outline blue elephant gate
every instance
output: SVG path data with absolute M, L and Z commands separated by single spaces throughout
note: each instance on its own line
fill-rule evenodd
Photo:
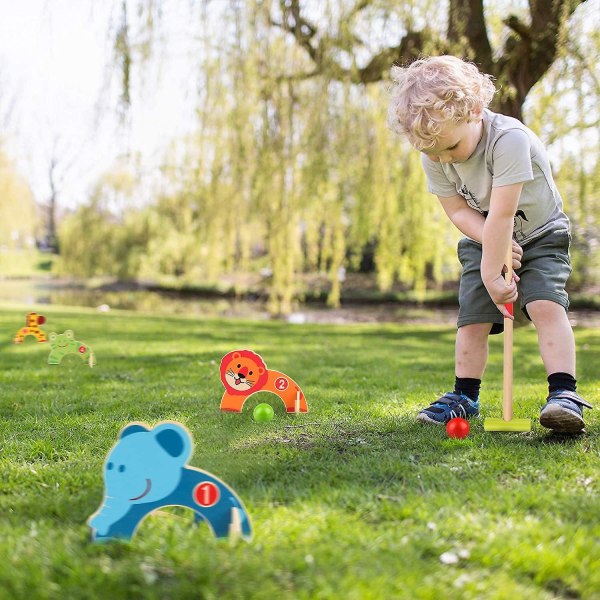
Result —
M 131 539 L 145 517 L 158 509 L 170 506 L 180 506 L 190 508 L 194 513 L 195 522 L 205 521 L 217 538 L 238 537 L 250 540 L 253 534 L 249 516 L 241 500 L 231 488 L 212 474 L 186 464 L 193 451 L 191 434 L 181 423 L 164 421 L 151 428 L 143 423 L 130 423 L 120 432 L 118 440 L 108 455 L 104 467 L 105 497 L 100 507 L 88 520 L 94 542 L 115 539 Z

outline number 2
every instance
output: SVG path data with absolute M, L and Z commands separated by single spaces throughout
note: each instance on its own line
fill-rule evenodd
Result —
M 279 377 L 275 382 L 275 386 L 279 391 L 283 391 L 287 389 L 288 387 L 288 380 L 283 377 Z

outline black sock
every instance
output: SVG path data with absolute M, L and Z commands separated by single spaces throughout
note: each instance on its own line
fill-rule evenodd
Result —
M 462 378 L 455 376 L 455 384 L 454 393 L 463 394 L 469 397 L 472 401 L 477 401 L 479 397 L 479 393 L 481 384 L 481 379 L 471 378 Z
M 548 376 L 547 380 L 549 385 L 549 393 L 561 390 L 566 390 L 570 391 L 575 392 L 577 387 L 576 380 L 571 374 L 563 372 L 557 372 Z

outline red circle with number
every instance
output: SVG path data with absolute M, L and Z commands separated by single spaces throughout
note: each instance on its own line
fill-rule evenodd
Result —
M 219 500 L 220 496 L 220 492 L 218 488 L 214 483 L 206 481 L 199 484 L 194 488 L 193 497 L 197 504 L 203 507 L 210 507 L 215 505 Z
M 288 380 L 285 378 L 281 377 L 277 379 L 276 378 L 275 385 L 276 389 L 280 391 L 284 391 L 288 388 L 289 384 Z

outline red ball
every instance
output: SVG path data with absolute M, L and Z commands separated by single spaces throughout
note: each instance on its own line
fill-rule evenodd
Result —
M 449 437 L 459 439 L 463 439 L 469 434 L 470 428 L 468 421 L 462 418 L 452 418 L 446 425 L 446 431 Z

